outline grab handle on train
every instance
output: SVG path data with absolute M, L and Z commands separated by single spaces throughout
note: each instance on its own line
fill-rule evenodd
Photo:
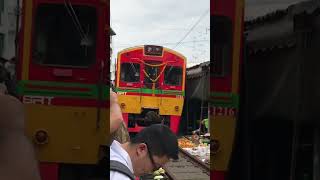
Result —
M 97 113 L 96 128 L 98 129 L 100 128 L 101 116 L 101 111 L 103 96 L 103 86 L 104 70 L 104 63 L 102 59 L 100 62 L 101 63 L 99 69 L 99 76 L 97 86 L 98 90 L 97 105 Z

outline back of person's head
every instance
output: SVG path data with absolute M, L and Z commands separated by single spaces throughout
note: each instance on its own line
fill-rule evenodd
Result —
M 144 120 L 145 120 L 145 124 L 148 126 L 152 125 L 153 124 L 158 124 L 162 122 L 162 120 L 160 116 L 155 112 L 154 111 L 150 111 L 146 113 Z
M 131 144 L 136 144 L 143 143 L 147 144 L 148 147 L 152 154 L 157 156 L 160 157 L 166 156 L 169 158 L 174 159 L 178 159 L 178 143 L 176 135 L 170 130 L 170 128 L 164 125 L 160 124 L 156 124 L 147 127 L 141 130 L 135 137 L 131 139 Z

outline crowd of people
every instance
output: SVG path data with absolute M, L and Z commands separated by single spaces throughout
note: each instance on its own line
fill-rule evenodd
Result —
M 176 135 L 166 126 L 162 124 L 151 125 L 145 128 L 137 134 L 134 138 L 130 139 L 126 126 L 123 121 L 122 113 L 118 103 L 117 94 L 111 91 L 110 96 L 110 134 L 111 138 L 110 147 L 110 167 L 109 171 L 111 180 L 132 180 L 145 174 L 150 173 L 160 168 L 170 160 L 178 158 L 178 143 Z M 38 167 L 38 162 L 35 156 L 34 148 L 25 134 L 25 117 L 23 105 L 17 98 L 7 94 L 6 90 L 0 91 L 0 169 L 0 179 L 21 180 L 40 180 L 40 175 Z M 161 118 L 156 116 L 151 116 L 147 118 Z M 160 119 L 151 119 L 157 121 Z
M 126 133 L 125 126 L 123 122 L 122 114 L 117 102 L 117 95 L 111 91 L 110 128 L 111 134 L 120 131 L 117 136 L 113 136 L 112 143 L 110 147 L 110 180 L 135 180 L 135 177 L 139 177 L 152 172 L 163 166 L 172 159 L 178 159 L 178 141 L 176 136 L 170 129 L 170 128 L 160 123 L 161 124 L 150 125 L 139 132 L 134 138 L 130 139 L 129 137 L 125 138 L 121 136 L 129 136 Z M 160 116 L 152 116 L 148 115 L 149 120 L 157 122 L 161 122 Z M 126 140 L 121 142 L 114 139 Z
M 16 80 L 15 71 L 15 59 L 14 57 L 9 60 L 2 58 L 0 58 L 0 93 L 5 94 L 10 94 L 14 96 L 15 96 L 15 84 Z

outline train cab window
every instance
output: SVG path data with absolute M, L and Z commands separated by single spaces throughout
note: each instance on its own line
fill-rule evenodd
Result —
M 156 80 L 160 74 L 161 71 L 160 66 L 153 66 L 145 65 L 145 69 L 144 69 L 147 75 L 145 75 L 144 82 L 145 86 L 148 88 L 152 88 L 153 84 L 152 80 Z M 154 61 L 145 61 L 149 64 L 156 65 L 160 64 L 160 62 Z M 159 80 L 157 80 L 155 85 L 157 89 L 159 86 Z
M 120 77 L 121 81 L 126 82 L 139 82 L 140 80 L 140 64 L 136 63 L 123 63 L 121 64 L 121 68 Z
M 167 66 L 165 70 L 164 79 L 164 83 L 167 85 L 177 86 L 181 86 L 182 82 L 182 68 L 180 67 L 171 66 Z
M 228 76 L 231 72 L 232 42 L 232 24 L 231 20 L 227 17 L 223 16 L 214 16 L 211 19 L 212 29 L 211 27 L 213 37 L 212 52 L 213 58 L 212 56 L 213 61 L 211 70 L 214 77 L 223 77 Z
M 63 66 L 87 67 L 95 62 L 96 50 L 97 17 L 96 9 L 93 7 L 84 6 L 67 3 L 66 5 L 62 4 L 42 4 L 37 7 L 35 19 L 35 27 L 33 39 L 33 47 L 32 56 L 35 63 L 46 65 Z

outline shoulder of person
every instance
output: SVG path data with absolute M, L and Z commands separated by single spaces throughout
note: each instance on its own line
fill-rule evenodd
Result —
M 7 87 L 4 83 L 0 83 L 0 91 L 2 94 L 6 94 L 8 90 Z
M 11 131 L 14 130 L 18 130 L 22 132 L 24 131 L 24 107 L 22 103 L 16 98 L 12 96 L 0 94 L 0 112 L 1 116 L 0 121 L 0 131 L 1 133 L 1 128 L 4 128 Z
M 110 180 L 132 180 L 130 178 L 123 174 L 115 171 L 110 171 Z

